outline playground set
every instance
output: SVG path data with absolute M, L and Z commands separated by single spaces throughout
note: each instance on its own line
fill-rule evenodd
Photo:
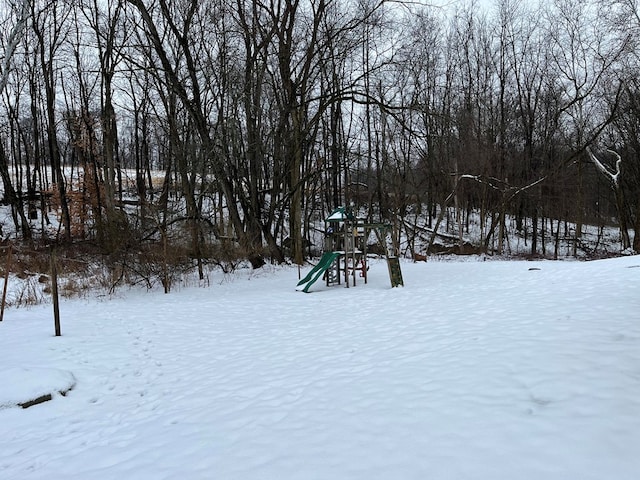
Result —
M 356 287 L 356 276 L 361 277 L 366 285 L 368 270 L 367 260 L 367 240 L 371 232 L 375 232 L 378 242 L 382 244 L 387 262 L 392 287 L 404 286 L 398 256 L 390 255 L 385 240 L 386 234 L 390 229 L 390 225 L 367 223 L 362 219 L 355 216 L 351 209 L 347 207 L 338 207 L 325 220 L 324 252 L 318 264 L 303 278 L 299 281 L 296 290 L 308 293 L 311 286 L 322 277 L 325 281 L 327 286 L 344 284 L 348 289 L 350 281 Z

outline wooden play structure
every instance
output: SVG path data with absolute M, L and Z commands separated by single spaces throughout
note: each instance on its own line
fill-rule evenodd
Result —
M 349 207 L 337 207 L 325 220 L 324 252 L 319 262 L 298 284 L 296 289 L 308 293 L 311 286 L 322 277 L 325 281 L 327 286 L 345 284 L 345 287 L 356 286 L 356 278 L 361 277 L 366 285 L 368 272 L 367 257 L 367 240 L 372 230 L 384 249 L 392 287 L 403 286 L 402 274 L 398 257 L 389 253 L 385 242 L 386 232 L 390 230 L 390 225 L 366 223 L 363 219 L 357 217 Z

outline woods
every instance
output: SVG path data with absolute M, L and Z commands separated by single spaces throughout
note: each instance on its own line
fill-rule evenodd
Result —
M 86 243 L 123 265 L 142 252 L 165 263 L 172 254 L 189 258 L 202 273 L 202 263 L 247 259 L 255 269 L 269 261 L 302 263 L 313 251 L 316 222 L 339 205 L 354 205 L 371 221 L 391 221 L 406 239 L 406 254 L 421 249 L 412 239 L 417 228 L 433 233 L 450 214 L 450 231 L 462 246 L 472 213 L 480 220 L 479 251 L 502 254 L 507 229 L 525 237 L 532 255 L 549 255 L 540 236 L 564 234 L 577 247 L 585 225 L 619 227 L 622 248 L 640 251 L 640 44 L 640 7 L 632 0 L 610 2 L 557 0 L 534 7 L 516 0 L 496 0 L 489 9 L 472 1 L 451 8 L 376 0 L 282 0 L 274 3 L 257 0 L 132 0 L 78 1 L 12 0 L 2 6 L 0 38 L 0 174 L 3 184 L 3 202 L 12 212 L 3 223 L 3 237 L 33 245 Z

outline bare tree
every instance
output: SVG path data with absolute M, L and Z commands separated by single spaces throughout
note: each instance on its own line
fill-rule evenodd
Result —
M 622 157 L 612 149 L 607 151 L 616 157 L 615 168 L 611 169 L 599 158 L 593 152 L 588 146 L 587 152 L 592 162 L 600 174 L 606 179 L 614 193 L 616 201 L 616 206 L 618 213 L 619 226 L 622 240 L 622 249 L 630 248 L 632 244 L 629 236 L 628 205 L 622 187 Z
M 621 90 L 610 79 L 614 67 L 627 46 L 628 38 L 618 38 L 611 36 L 589 4 L 577 4 L 564 0 L 556 0 L 549 12 L 551 29 L 549 35 L 552 40 L 552 59 L 558 86 L 557 90 L 561 94 L 558 113 L 559 125 L 566 125 L 565 138 L 568 145 L 574 152 L 586 154 L 585 147 L 594 141 L 612 119 L 611 111 L 606 104 L 606 98 L 601 95 L 603 88 L 614 88 L 614 92 Z M 585 193 L 583 162 L 577 161 L 577 204 L 574 254 L 583 230 Z
M 256 244 L 247 232 L 238 208 L 232 185 L 232 178 L 226 170 L 224 162 L 219 158 L 211 157 L 217 149 L 209 125 L 209 119 L 205 109 L 202 81 L 199 72 L 198 58 L 194 56 L 195 51 L 190 37 L 194 28 L 194 18 L 198 10 L 199 2 L 194 0 L 182 3 L 180 9 L 164 0 L 160 1 L 157 9 L 151 10 L 140 0 L 127 0 L 138 12 L 147 37 L 157 55 L 169 88 L 175 93 L 191 119 L 201 142 L 203 152 L 209 156 L 209 163 L 225 197 L 230 218 L 241 246 L 245 249 L 254 268 L 261 267 L 264 263 L 261 244 Z M 177 52 L 184 63 L 179 66 L 172 62 L 166 47 L 165 34 L 174 39 Z M 159 30 L 160 20 L 163 31 Z M 179 11 L 181 16 L 175 16 Z
M 56 100 L 58 81 L 58 65 L 60 50 L 68 32 L 69 26 L 67 20 L 70 14 L 69 9 L 64 9 L 56 2 L 45 4 L 42 8 L 37 4 L 32 5 L 31 17 L 32 23 L 32 30 L 36 38 L 38 59 L 42 74 L 42 81 L 44 88 L 44 103 L 47 144 L 47 152 L 50 160 L 52 181 L 59 199 L 61 211 L 61 224 L 64 228 L 63 237 L 67 242 L 71 242 L 71 224 L 67 193 L 66 179 L 63 169 L 63 160 L 57 130 L 57 109 Z
M 9 27 L 9 33 L 5 39 L 3 38 L 4 53 L 2 57 L 2 62 L 0 68 L 0 94 L 3 93 L 7 85 L 9 73 L 11 69 L 11 61 L 29 21 L 30 8 L 31 0 L 22 0 L 15 8 L 15 23 Z M 14 8 L 10 8 L 9 11 L 14 14 Z M 10 22 L 7 18 L 6 22 Z
M 11 25 L 7 31 L 9 32 L 6 38 L 2 38 L 4 50 L 0 67 L 0 95 L 4 95 L 9 79 L 9 75 L 12 67 L 11 63 L 18 46 L 28 25 L 30 10 L 30 0 L 23 0 L 14 8 L 10 8 L 9 12 L 15 15 L 15 22 Z M 31 239 L 31 230 L 27 219 L 24 213 L 23 203 L 21 198 L 16 191 L 9 170 L 9 162 L 2 139 L 0 137 L 0 177 L 2 177 L 5 198 L 11 206 L 13 219 L 17 230 L 21 231 L 24 238 Z M 10 19 L 4 20 L 8 24 Z
M 122 200 L 122 180 L 118 157 L 118 132 L 114 102 L 114 78 L 122 58 L 122 47 L 128 40 L 125 33 L 126 29 L 123 23 L 123 0 L 118 0 L 102 3 L 95 0 L 90 4 L 81 4 L 80 9 L 92 35 L 90 42 L 96 48 L 99 68 L 100 104 L 101 155 L 102 159 L 99 166 L 103 169 L 102 180 L 104 187 L 104 198 L 100 199 L 105 211 L 105 219 L 99 219 L 108 248 L 112 249 L 118 244 L 117 239 L 126 228 L 124 216 L 116 213 L 115 203 L 117 191 L 119 200 Z M 116 189 L 116 180 L 119 181 Z

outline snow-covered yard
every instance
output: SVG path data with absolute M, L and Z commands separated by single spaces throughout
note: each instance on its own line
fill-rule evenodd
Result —
M 253 273 L 242 270 L 229 279 L 212 274 L 210 288 L 186 287 L 167 295 L 157 292 L 130 291 L 114 299 L 64 301 L 61 306 L 63 337 L 54 338 L 51 305 L 8 310 L 0 327 L 0 479 L 154 479 L 334 479 L 632 480 L 640 476 L 640 256 L 590 262 L 463 261 L 403 264 L 405 288 L 391 289 L 384 262 L 373 262 L 367 283 L 354 288 L 314 286 L 311 294 L 296 292 L 297 270 L 289 268 Z M 54 391 L 53 400 L 27 409 L 8 406 L 46 392 Z M 65 397 L 54 393 L 74 385 Z

